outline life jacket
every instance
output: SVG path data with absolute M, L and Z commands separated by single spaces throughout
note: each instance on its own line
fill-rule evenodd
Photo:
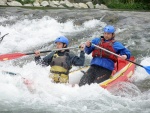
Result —
M 117 62 L 117 56 L 114 55 L 105 51 L 95 47 L 95 48 L 92 53 L 92 57 L 101 57 L 108 58 L 115 62 Z M 109 41 L 105 41 L 105 40 L 106 39 L 102 38 L 100 43 L 101 44 L 97 45 L 108 50 L 115 53 L 115 51 L 113 47 L 113 43 L 116 41 L 113 39 Z
M 69 71 L 71 68 L 72 67 L 68 66 L 67 61 L 67 57 L 65 53 L 64 54 L 63 56 L 59 56 L 56 52 L 53 56 L 52 60 L 50 64 L 51 67 L 50 72 L 57 74 L 63 74 L 68 75 L 69 73 Z

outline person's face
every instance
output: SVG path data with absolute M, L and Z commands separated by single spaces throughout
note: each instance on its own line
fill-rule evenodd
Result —
M 104 32 L 104 36 L 105 40 L 109 40 L 109 39 L 113 38 L 114 34 L 113 36 L 113 33 L 110 33 Z
M 64 44 L 60 42 L 57 42 L 56 44 L 56 48 L 58 48 L 59 49 L 64 47 Z

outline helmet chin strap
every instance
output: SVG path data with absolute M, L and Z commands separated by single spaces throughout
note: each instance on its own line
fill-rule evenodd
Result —
M 63 48 L 67 48 L 66 44 L 64 42 L 63 44 Z
M 66 47 L 64 42 L 63 45 L 62 49 L 63 48 L 67 48 L 67 45 Z M 59 50 L 59 51 L 64 52 L 66 50 L 61 49 L 63 50 Z

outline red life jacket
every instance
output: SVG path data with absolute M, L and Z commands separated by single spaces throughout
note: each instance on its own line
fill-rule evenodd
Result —
M 108 58 L 115 62 L 117 62 L 117 56 L 114 55 L 105 51 L 95 47 L 95 48 L 92 53 L 92 57 L 101 57 Z M 115 51 L 113 47 L 113 43 L 116 41 L 113 39 L 109 41 L 106 41 L 105 43 L 104 39 L 101 39 L 101 43 L 97 46 L 99 46 L 108 50 L 115 53 Z

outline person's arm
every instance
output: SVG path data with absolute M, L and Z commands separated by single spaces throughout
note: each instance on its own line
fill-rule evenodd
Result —
M 52 58 L 54 54 L 54 52 L 51 53 L 42 59 L 41 59 L 40 55 L 36 56 L 35 55 L 35 60 L 36 64 L 38 64 L 44 66 L 49 66 L 51 61 L 52 61 Z
M 94 49 L 94 47 L 92 46 L 89 47 L 85 46 L 85 50 L 84 48 L 85 53 L 89 55 Z
M 119 55 L 123 57 L 122 58 L 126 59 L 130 59 L 131 53 L 128 49 L 123 46 L 122 43 L 118 42 L 115 42 L 113 46 L 117 54 L 121 54 Z M 126 55 L 126 56 L 125 57 L 125 55 Z
M 69 58 L 71 65 L 78 66 L 84 66 L 85 58 L 85 54 L 83 50 L 82 52 L 81 50 L 80 55 L 79 57 L 74 54 L 75 53 L 70 53 L 69 56 Z
M 98 45 L 100 42 L 101 40 L 102 39 L 97 37 L 95 38 L 90 42 L 91 41 L 87 41 L 85 45 L 86 45 L 85 48 L 85 52 L 86 54 L 90 54 L 94 49 L 95 47 L 91 45 L 93 44 Z

